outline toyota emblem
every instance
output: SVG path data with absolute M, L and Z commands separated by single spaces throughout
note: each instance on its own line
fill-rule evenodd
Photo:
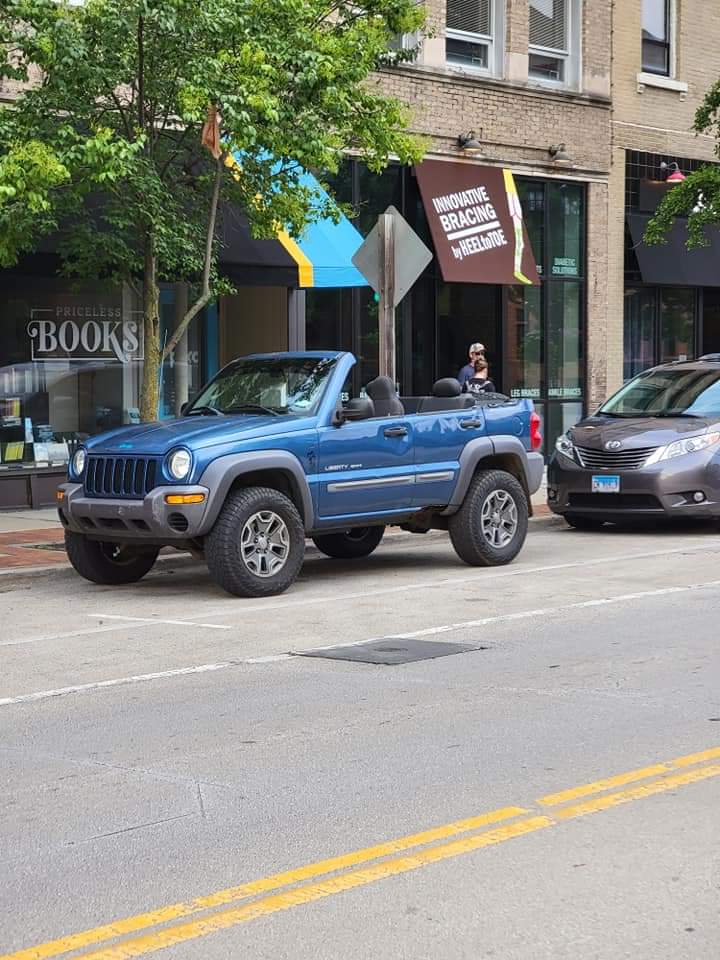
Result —
M 605 449 L 610 451 L 610 450 L 614 451 L 622 448 L 622 442 L 618 440 L 613 440 L 605 443 Z

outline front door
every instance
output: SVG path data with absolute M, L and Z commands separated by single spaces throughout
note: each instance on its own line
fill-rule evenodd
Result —
M 317 487 L 318 513 L 322 520 L 356 518 L 366 515 L 407 512 L 412 506 L 414 483 L 414 442 L 411 418 L 404 416 L 394 417 L 390 416 L 322 428 L 319 432 L 319 482 Z

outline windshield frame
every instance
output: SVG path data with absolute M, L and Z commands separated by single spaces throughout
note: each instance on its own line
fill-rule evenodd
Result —
M 619 419 L 664 419 L 679 418 L 720 421 L 720 367 L 691 366 L 655 367 L 644 371 L 626 383 L 600 406 L 596 415 Z M 655 395 L 648 400 L 648 407 L 631 411 L 622 408 L 623 401 L 632 397 L 633 391 L 641 387 L 645 382 L 649 390 L 655 387 Z M 706 411 L 694 411 L 693 407 L 700 402 L 709 390 L 718 390 L 717 409 Z
M 317 415 L 337 367 L 338 356 L 334 355 L 319 354 L 315 355 L 268 355 L 239 357 L 224 366 L 212 379 L 207 382 L 194 400 L 189 405 L 183 416 L 201 416 L 200 409 L 215 407 L 224 416 L 243 416 L 248 415 L 282 417 L 307 417 Z M 212 391 L 217 384 L 230 377 L 242 366 L 255 364 L 259 367 L 292 369 L 295 364 L 298 372 L 303 367 L 307 367 L 307 380 L 324 366 L 324 381 L 319 386 L 311 404 L 307 407 L 300 409 L 294 409 L 290 406 L 277 406 L 262 402 L 260 398 L 239 401 L 237 407 L 231 407 L 226 410 L 216 405 L 218 397 Z M 198 414 L 192 413 L 197 408 Z

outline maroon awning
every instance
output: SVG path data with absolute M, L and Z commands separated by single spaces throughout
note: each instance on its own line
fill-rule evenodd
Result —
M 421 194 L 443 279 L 448 282 L 500 284 L 539 284 L 538 272 L 523 219 L 519 198 L 511 170 L 466 163 L 425 160 L 415 168 Z

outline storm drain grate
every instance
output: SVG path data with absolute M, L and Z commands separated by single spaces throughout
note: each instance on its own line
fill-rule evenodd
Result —
M 298 652 L 297 656 L 310 657 L 385 665 L 395 665 L 449 656 L 464 653 L 489 649 L 485 646 L 458 643 L 425 641 L 417 639 L 391 638 L 386 639 Z

